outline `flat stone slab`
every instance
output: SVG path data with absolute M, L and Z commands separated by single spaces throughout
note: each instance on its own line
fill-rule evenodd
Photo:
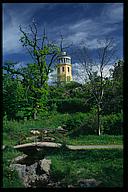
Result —
M 58 148 L 62 146 L 60 143 L 48 142 L 36 142 L 34 143 L 28 143 L 20 145 L 18 145 L 14 146 L 14 149 L 17 149 L 29 147 L 49 147 Z
M 37 142 L 33 143 L 28 143 L 20 145 L 13 146 L 15 147 L 13 148 L 23 152 L 24 153 L 28 155 L 31 154 L 35 153 L 43 149 L 57 149 L 57 148 L 59 149 L 62 145 L 60 143 L 48 142 Z
M 14 146 L 14 150 L 15 149 L 19 150 L 25 153 L 26 154 L 35 153 L 33 152 L 38 152 L 40 150 L 48 148 L 48 149 L 52 148 L 50 149 L 58 149 L 62 147 L 62 144 L 58 143 L 50 142 L 37 142 L 33 143 L 28 143 L 20 145 Z M 72 150 L 82 150 L 97 149 L 123 149 L 123 145 L 82 145 L 84 146 L 78 145 L 80 146 L 67 145 L 67 147 L 66 145 L 67 149 Z

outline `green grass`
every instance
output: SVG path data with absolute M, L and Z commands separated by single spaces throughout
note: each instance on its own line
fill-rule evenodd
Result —
M 61 151 L 55 154 L 51 153 L 48 158 L 52 159 L 52 175 L 55 180 L 63 180 L 67 184 L 76 184 L 77 180 L 82 178 L 86 179 L 90 178 L 94 178 L 99 181 L 102 181 L 103 186 L 108 187 L 106 186 L 115 187 L 122 186 L 123 172 L 123 165 L 122 150 L 115 150 L 110 149 L 108 150 L 91 150 L 83 151 L 85 150 L 74 152 L 76 151 L 70 153 L 65 151 Z M 29 137 L 30 129 L 35 128 L 56 128 L 64 123 L 68 118 L 70 114 L 55 114 L 46 116 L 39 120 L 33 121 L 35 120 L 23 121 L 19 122 L 13 121 L 3 121 L 3 144 L 8 147 L 4 150 L 3 157 L 3 187 L 22 187 L 22 182 L 19 180 L 16 172 L 10 170 L 9 166 L 13 158 L 22 154 L 11 148 L 15 145 L 22 143 L 26 143 L 25 137 Z M 97 145 L 101 144 L 105 145 L 114 144 L 122 144 L 123 140 L 122 136 L 106 135 L 96 136 L 98 135 L 81 135 L 75 138 L 64 137 L 57 140 L 61 142 L 66 142 L 66 144 L 75 145 Z
M 33 120 L 17 122 L 18 121 L 4 121 L 3 126 L 3 144 L 6 145 L 14 145 L 26 142 L 25 138 L 29 136 L 30 136 L 30 129 L 34 129 L 34 128 L 38 129 L 43 128 L 56 128 L 61 125 L 63 125 L 63 122 L 67 120 L 70 115 L 68 114 L 60 114 L 56 113 L 58 114 L 53 114 L 46 116 L 39 120 Z M 66 144 L 77 145 L 83 145 L 106 144 L 121 144 L 123 143 L 123 139 L 122 136 L 106 135 L 96 136 L 98 135 L 80 135 L 74 138 L 68 137 L 57 139 L 59 140 L 61 141 L 66 140 L 64 141 L 68 143 Z
M 118 145 L 123 144 L 123 138 L 122 136 L 106 135 L 97 136 L 95 135 L 87 135 L 89 136 L 84 135 L 82 136 L 81 136 L 74 138 L 69 138 L 68 136 L 67 141 L 67 143 L 71 145 L 109 145 L 116 144 Z
M 3 169 L 3 188 L 18 188 L 23 187 L 22 181 L 20 180 L 16 171 L 10 169 L 10 165 L 12 161 L 12 159 L 22 154 L 21 152 L 18 152 L 11 147 L 6 148 L 3 152 L 3 165 L 2 163 Z
M 52 169 L 51 173 L 53 176 L 54 181 L 58 181 L 62 180 L 65 184 L 65 185 L 74 184 L 80 179 L 86 179 L 93 178 L 97 180 L 102 182 L 101 187 L 122 187 L 123 183 L 123 168 L 122 151 L 120 150 L 108 150 L 110 151 L 104 150 L 99 150 L 101 151 L 95 150 L 93 151 L 89 150 L 91 151 L 71 152 L 63 152 L 63 154 L 56 154 L 48 156 L 52 161 Z

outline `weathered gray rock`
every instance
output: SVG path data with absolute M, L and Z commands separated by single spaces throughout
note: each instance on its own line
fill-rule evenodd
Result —
M 17 171 L 20 178 L 23 179 L 21 178 L 25 177 L 26 173 L 26 165 L 16 164 L 11 164 L 10 167 L 12 170 L 16 170 Z
M 50 188 L 59 188 L 63 187 L 61 183 L 62 182 L 57 181 L 59 182 L 52 182 L 52 181 L 48 183 L 47 187 Z
M 60 126 L 56 129 L 59 133 L 66 133 L 67 131 L 67 130 Z
M 21 164 L 28 156 L 25 154 L 22 155 L 17 157 L 12 160 L 12 163 L 17 164 Z
M 68 188 L 75 188 L 75 186 L 73 185 L 68 185 Z
M 35 187 L 33 188 L 38 187 L 42 187 L 47 185 L 49 181 L 49 176 L 47 174 L 43 174 L 39 176 L 40 175 L 36 175 L 35 174 L 31 175 L 26 175 L 24 179 L 24 186 L 28 188 L 29 187 Z
M 81 179 L 78 181 L 78 185 L 82 188 L 95 187 L 99 186 L 101 183 L 100 181 L 96 181 L 95 179 Z
M 27 166 L 26 165 L 26 170 L 27 174 L 32 175 L 34 175 L 35 174 L 36 176 L 36 171 L 38 164 L 36 161 L 34 164 Z
M 6 146 L 4 145 L 2 145 L 2 150 L 5 150 Z
M 27 137 L 26 140 L 27 142 L 34 141 L 32 142 L 36 141 L 34 140 L 39 141 L 38 137 L 40 136 L 30 136 L 32 137 Z
M 37 188 L 35 187 L 45 186 L 49 183 L 50 175 L 50 170 L 51 160 L 44 159 L 42 160 L 37 161 L 32 164 L 28 165 L 27 163 L 22 165 L 23 164 L 17 164 L 15 163 L 11 164 L 10 167 L 12 170 L 16 170 L 18 172 L 19 178 L 21 178 L 25 187 L 27 188 L 32 187 Z M 20 161 L 24 157 L 26 157 L 26 155 L 22 155 L 24 156 L 20 156 L 16 158 L 15 157 L 15 162 Z M 14 160 L 12 161 L 14 162 Z
M 43 141 L 55 141 L 55 138 L 51 137 L 43 137 L 43 139 L 42 137 Z
M 39 162 L 41 169 L 42 170 L 47 174 L 49 174 L 50 170 L 51 160 L 43 159 L 44 160 L 40 160 Z

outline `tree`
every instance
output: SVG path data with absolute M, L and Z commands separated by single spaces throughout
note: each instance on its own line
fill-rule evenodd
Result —
M 114 80 L 121 81 L 122 83 L 123 79 L 123 62 L 124 61 L 120 60 L 116 63 L 115 63 L 113 71 L 112 76 Z
M 3 74 L 3 100 L 4 110 L 4 114 L 6 114 L 9 120 L 17 118 L 16 117 L 16 115 L 21 107 L 24 105 L 25 101 L 24 97 L 25 95 L 25 90 L 19 78 L 17 77 L 14 78 L 12 75 L 13 74 Z
M 24 82 L 25 80 L 28 88 L 33 92 L 34 96 L 33 95 L 35 102 L 34 100 L 34 105 L 35 113 L 37 113 L 37 109 L 40 108 L 42 108 L 44 103 L 44 98 L 45 100 L 47 96 L 48 82 L 47 84 L 48 78 L 48 76 L 51 70 L 51 67 L 57 58 L 57 57 L 60 52 L 60 50 L 58 46 L 52 42 L 49 41 L 46 35 L 45 30 L 43 35 L 40 39 L 38 36 L 38 32 L 36 23 L 33 21 L 31 25 L 29 25 L 29 33 L 25 32 L 21 26 L 20 25 L 20 30 L 22 34 L 20 40 L 23 46 L 24 47 L 25 47 L 32 58 L 34 62 L 33 64 L 29 64 L 29 68 L 28 68 L 32 73 L 33 74 L 27 73 L 29 74 L 29 78 L 27 75 L 27 78 L 24 78 Z M 36 114 L 35 117 L 36 119 Z
M 97 121 L 98 135 L 101 135 L 101 124 L 100 117 L 103 106 L 103 100 L 105 85 L 106 81 L 105 80 L 106 76 L 105 71 L 107 66 L 112 66 L 114 63 L 116 50 L 114 44 L 114 39 L 110 39 L 110 38 L 102 41 L 98 41 L 97 44 L 96 56 L 95 57 L 91 56 L 88 48 L 84 45 L 82 45 L 82 47 L 78 52 L 78 56 L 80 63 L 81 68 L 82 66 L 82 72 L 84 72 L 84 79 L 86 82 L 89 81 L 90 87 L 90 91 L 93 96 L 94 97 L 97 110 Z
M 57 58 L 60 53 L 60 48 L 54 43 L 49 41 L 47 37 L 44 28 L 44 32 L 42 36 L 43 37 L 39 37 L 39 32 L 36 24 L 34 20 L 30 26 L 29 24 L 29 32 L 28 32 L 21 27 L 19 28 L 21 33 L 20 42 L 22 43 L 23 47 L 25 47 L 30 55 L 34 63 L 30 63 L 23 67 L 17 69 L 16 66 L 17 63 L 10 63 L 6 62 L 3 67 L 5 72 L 10 74 L 15 77 L 17 76 L 20 77 L 20 78 L 25 89 L 25 95 L 27 103 L 30 109 L 30 105 L 31 107 L 31 111 L 35 111 L 33 115 L 35 119 L 38 111 L 44 110 L 48 92 L 48 76 L 51 70 L 52 65 L 54 64 Z
M 105 88 L 103 101 L 104 105 L 103 107 L 105 112 L 105 114 L 112 113 L 120 113 L 122 111 L 123 103 L 123 62 L 124 61 L 120 60 L 114 64 L 114 69 L 111 70 L 111 79 L 106 80 L 106 83 Z

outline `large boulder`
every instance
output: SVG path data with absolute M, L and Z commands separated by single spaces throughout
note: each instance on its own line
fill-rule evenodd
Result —
M 51 160 L 43 159 L 44 160 L 40 160 L 39 162 L 41 170 L 42 170 L 47 174 L 51 173 L 50 172 L 50 170 Z
M 21 179 L 23 183 L 26 188 L 33 187 L 35 188 L 36 187 L 46 186 L 49 182 L 50 178 L 50 170 L 51 160 L 44 159 L 36 161 L 31 164 L 27 164 L 29 163 L 24 161 L 25 164 L 19 164 L 15 162 L 21 162 L 21 159 L 23 159 L 27 156 L 25 155 L 15 158 L 12 162 L 13 162 L 10 166 L 11 169 L 17 171 L 20 179 Z M 28 160 L 27 158 L 26 160 Z
M 24 162 L 28 156 L 25 154 L 22 155 L 17 157 L 12 160 L 12 163 L 17 164 L 26 164 Z
M 21 177 L 21 179 L 26 176 L 26 165 L 16 164 L 11 164 L 10 167 L 12 170 L 16 170 L 18 173 L 20 179 Z

